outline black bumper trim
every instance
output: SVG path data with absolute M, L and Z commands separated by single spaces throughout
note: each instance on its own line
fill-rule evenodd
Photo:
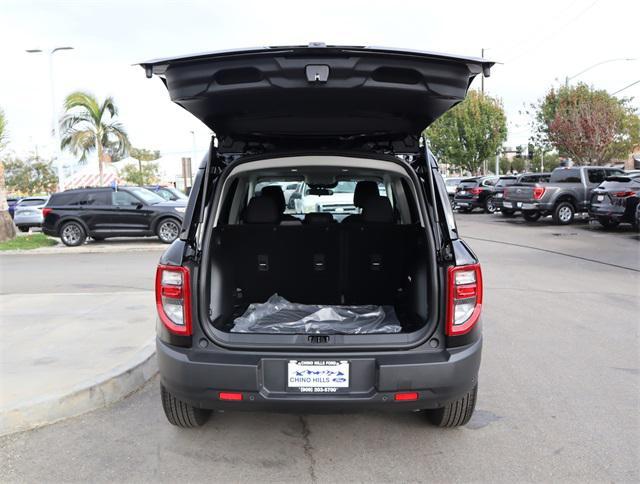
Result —
M 463 347 L 437 351 L 402 351 L 384 354 L 301 354 L 282 355 L 235 352 L 210 352 L 173 347 L 157 339 L 157 355 L 162 384 L 176 397 L 197 407 L 214 409 L 292 411 L 319 413 L 335 411 L 368 409 L 393 410 L 413 410 L 441 407 L 445 402 L 461 397 L 476 384 L 481 355 L 482 339 Z M 286 362 L 290 359 L 303 359 L 351 360 L 351 386 L 349 393 L 331 394 L 314 394 L 286 392 Z M 418 391 L 418 401 L 395 402 L 393 394 L 399 391 Z M 220 391 L 243 392 L 243 401 L 222 401 L 217 397 Z

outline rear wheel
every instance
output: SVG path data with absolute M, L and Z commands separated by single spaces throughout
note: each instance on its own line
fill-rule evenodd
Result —
M 553 212 L 553 220 L 555 224 L 560 225 L 567 225 L 572 223 L 575 214 L 575 210 L 573 205 L 569 202 L 564 201 L 557 204 Z
M 490 214 L 493 214 L 496 210 L 495 202 L 493 197 L 488 197 L 485 201 L 484 203 L 485 211 Z
M 619 222 L 610 218 L 604 217 L 598 217 L 598 221 L 604 228 L 608 229 L 612 229 L 618 226 Z
M 540 217 L 540 213 L 537 211 L 523 211 L 522 213 L 525 220 L 530 222 L 534 222 L 538 220 Z
M 173 219 L 165 219 L 160 222 L 157 229 L 157 235 L 161 241 L 168 244 L 171 243 L 177 239 L 180 231 L 180 226 L 177 220 Z
M 209 418 L 212 410 L 208 410 L 194 407 L 178 399 L 161 385 L 161 398 L 164 412 L 169 422 L 173 425 L 183 428 L 192 428 L 202 426 Z
M 515 211 L 513 210 L 506 209 L 502 209 L 501 212 L 503 216 L 508 217 L 512 217 L 515 215 Z
M 455 427 L 467 424 L 474 412 L 477 394 L 477 384 L 469 392 L 459 399 L 454 401 L 448 402 L 444 407 L 436 409 L 429 409 L 424 411 L 426 418 L 434 425 L 441 427 Z
M 86 238 L 86 234 L 83 227 L 77 222 L 68 222 L 63 225 L 60 232 L 60 237 L 63 243 L 68 246 L 79 246 L 84 242 Z
M 29 227 L 27 226 L 18 226 L 18 230 L 19 228 L 20 232 L 24 232 L 23 233 L 29 232 Z

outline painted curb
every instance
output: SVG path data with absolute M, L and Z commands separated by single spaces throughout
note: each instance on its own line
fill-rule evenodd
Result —
M 155 335 L 131 358 L 126 362 L 91 380 L 80 384 L 67 393 L 58 395 L 46 395 L 0 411 L 0 436 L 28 430 L 46 425 L 104 407 L 118 401 L 137 390 L 156 374 L 158 370 L 155 352 Z
M 61 244 L 55 246 L 49 247 L 25 250 L 14 250 L 0 251 L 0 255 L 30 255 L 65 254 L 73 255 L 74 254 L 99 253 L 115 253 L 124 252 L 147 251 L 163 251 L 167 249 L 168 245 L 151 245 L 144 246 L 140 245 L 118 246 L 105 246 L 93 247 L 89 246 L 71 247 L 67 247 Z

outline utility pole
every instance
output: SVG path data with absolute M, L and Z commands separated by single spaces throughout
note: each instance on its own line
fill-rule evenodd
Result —
M 56 162 L 58 175 L 58 190 L 61 191 L 64 189 L 64 176 L 62 164 L 60 144 L 60 138 L 56 106 L 53 61 L 53 56 L 57 51 L 73 50 L 73 47 L 67 46 L 56 47 L 48 51 L 49 76 L 51 104 L 52 126 L 52 133 L 54 145 L 54 150 L 53 154 L 56 158 Z M 43 49 L 27 49 L 26 53 L 43 53 Z
M 484 97 L 484 75 L 481 75 L 481 93 Z M 482 48 L 481 51 L 481 57 L 484 58 L 485 48 Z

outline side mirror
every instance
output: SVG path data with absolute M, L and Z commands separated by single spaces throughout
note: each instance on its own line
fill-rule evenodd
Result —
M 140 202 L 132 202 L 132 205 L 135 205 L 136 209 L 140 209 L 143 208 L 143 204 Z

